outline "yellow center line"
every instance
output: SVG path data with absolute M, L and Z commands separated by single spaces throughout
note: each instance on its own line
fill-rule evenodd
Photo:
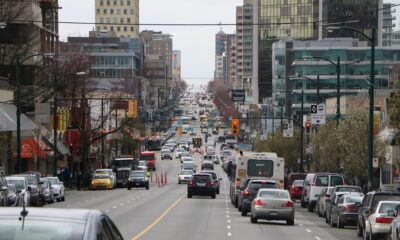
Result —
M 180 197 L 167 209 L 151 224 L 148 226 L 138 234 L 131 239 L 132 240 L 137 240 L 148 232 L 158 224 L 171 210 L 177 206 L 182 199 L 187 195 L 185 194 Z

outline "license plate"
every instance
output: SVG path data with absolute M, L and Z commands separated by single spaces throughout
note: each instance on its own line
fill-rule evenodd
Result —
M 136 183 L 136 186 L 139 186 L 140 184 L 141 183 Z
M 270 212 L 269 215 L 273 216 L 277 216 L 279 214 L 276 212 Z
M 206 185 L 206 183 L 198 183 L 197 185 L 201 187 L 207 186 Z

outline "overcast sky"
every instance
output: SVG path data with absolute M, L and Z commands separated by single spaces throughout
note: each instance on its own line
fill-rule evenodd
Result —
M 244 0 L 140 0 L 140 23 L 235 23 L 235 6 L 241 5 Z M 215 43 L 214 41 L 215 34 L 219 31 L 220 27 L 215 26 L 189 27 L 181 27 L 143 26 L 141 30 L 159 30 L 173 35 L 173 39 L 174 49 L 182 50 L 182 77 L 189 83 L 206 83 L 213 77 L 214 65 Z M 66 21 L 73 22 L 95 22 L 94 0 L 59 0 L 59 3 L 62 8 L 60 11 L 60 22 Z M 65 40 L 69 36 L 87 36 L 89 30 L 93 29 L 93 25 L 64 24 L 60 24 L 60 30 L 61 40 Z M 400 9 L 397 7 L 395 24 L 399 27 L 400 23 Z M 225 27 L 222 29 L 227 33 L 234 33 L 234 27 Z M 396 4 L 400 3 L 400 0 L 386 1 Z

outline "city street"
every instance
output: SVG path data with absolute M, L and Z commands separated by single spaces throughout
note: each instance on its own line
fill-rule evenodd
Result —
M 93 208 L 105 211 L 113 220 L 119 228 L 125 239 L 235 239 L 242 240 L 245 234 L 246 239 L 293 239 L 294 235 L 299 240 L 307 239 L 326 240 L 349 240 L 358 239 L 354 228 L 339 229 L 332 228 L 314 213 L 308 213 L 306 209 L 301 209 L 297 203 L 295 226 L 288 226 L 281 222 L 272 222 L 262 221 L 257 224 L 250 224 L 250 217 L 242 217 L 230 202 L 227 176 L 219 166 L 216 171 L 223 179 L 221 187 L 221 193 L 215 200 L 208 197 L 194 197 L 190 200 L 186 196 L 186 184 L 178 185 L 176 177 L 179 167 L 179 160 L 166 160 L 157 162 L 159 171 L 167 172 L 168 185 L 160 188 L 155 182 L 151 185 L 150 190 L 136 189 L 129 191 L 124 188 L 100 191 L 71 191 L 67 193 L 66 201 L 53 204 L 47 207 L 70 208 Z M 195 159 L 199 162 L 199 155 L 195 155 Z

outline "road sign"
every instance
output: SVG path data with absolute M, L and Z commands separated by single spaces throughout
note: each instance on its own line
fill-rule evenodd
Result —
M 325 115 L 326 114 L 325 109 L 325 104 L 319 104 L 317 107 L 317 114 L 321 115 Z
M 232 96 L 232 101 L 235 102 L 245 102 L 245 90 L 232 90 L 231 94 Z
M 283 137 L 289 138 L 293 137 L 293 121 L 288 122 L 290 121 L 288 119 L 284 119 L 282 123 L 283 125 L 282 124 L 283 132 Z
M 311 114 L 316 114 L 317 112 L 317 110 L 318 106 L 313 104 L 312 106 L 311 104 L 310 110 Z
M 326 116 L 325 114 L 321 115 L 323 114 L 311 114 L 311 124 L 314 125 L 321 125 L 326 124 Z

